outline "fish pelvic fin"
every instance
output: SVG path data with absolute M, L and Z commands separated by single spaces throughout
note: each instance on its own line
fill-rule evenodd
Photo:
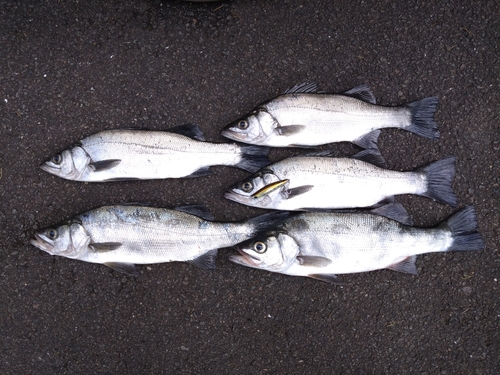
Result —
M 309 274 L 307 276 L 318 280 L 332 284 L 340 285 L 344 285 L 344 283 L 337 275 L 333 274 Z
M 453 241 L 451 246 L 446 251 L 461 251 L 482 250 L 484 247 L 484 243 L 480 235 L 477 230 L 477 223 L 476 214 L 473 206 L 468 206 L 450 217 L 442 226 L 450 227 Z
M 427 180 L 427 191 L 421 195 L 423 195 L 437 201 L 454 207 L 457 203 L 457 199 L 452 189 L 452 182 L 455 172 L 455 157 L 449 157 L 437 161 L 425 167 L 418 169 L 418 171 L 425 173 Z
M 404 129 L 421 136 L 432 139 L 438 139 L 440 135 L 437 125 L 433 118 L 438 102 L 438 97 L 429 97 L 421 100 L 406 104 L 406 105 L 411 111 L 411 124 Z
M 271 163 L 268 157 L 269 149 L 268 147 L 255 146 L 251 145 L 241 145 L 241 161 L 236 164 L 235 163 L 235 167 L 245 170 L 249 172 L 254 173 Z

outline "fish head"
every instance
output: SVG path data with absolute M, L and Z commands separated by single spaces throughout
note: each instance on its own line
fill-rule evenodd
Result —
M 62 178 L 73 180 L 79 180 L 84 173 L 92 170 L 90 167 L 91 159 L 87 152 L 79 145 L 77 145 L 70 149 L 66 150 L 54 155 L 51 159 L 42 164 L 41 169 Z
M 257 145 L 264 145 L 273 146 L 267 143 L 268 137 L 273 134 L 275 128 L 279 126 L 275 118 L 268 112 L 264 109 L 257 109 L 246 116 L 226 126 L 221 133 L 224 137 L 237 141 Z
M 79 222 L 67 222 L 54 227 L 41 230 L 35 233 L 34 238 L 29 242 L 34 246 L 52 255 L 57 255 L 69 258 L 76 259 L 87 249 L 91 239 L 90 236 L 84 228 Z
M 252 239 L 246 241 L 236 246 L 237 253 L 231 254 L 229 260 L 233 262 L 244 266 L 261 269 L 273 272 L 279 272 L 284 273 L 292 264 L 296 262 L 296 258 L 299 253 L 299 247 L 295 240 L 284 231 L 276 231 L 265 233 Z
M 284 183 L 271 169 L 263 169 L 250 177 L 230 187 L 228 191 L 224 194 L 224 197 L 239 203 L 254 207 L 269 208 L 273 208 L 273 203 L 279 201 L 281 193 L 286 187 L 287 183 Z

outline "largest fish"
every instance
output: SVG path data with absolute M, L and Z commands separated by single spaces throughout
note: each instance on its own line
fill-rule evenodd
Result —
M 377 147 L 377 141 L 381 128 L 400 128 L 427 138 L 435 139 L 439 138 L 439 132 L 433 117 L 438 101 L 437 97 L 429 97 L 421 100 L 395 107 L 376 106 L 374 96 L 366 85 L 359 86 L 342 94 L 326 94 L 316 93 L 316 84 L 304 83 L 287 90 L 284 94 L 259 105 L 247 115 L 224 128 L 221 134 L 230 139 L 251 144 L 276 147 L 310 147 L 335 142 L 347 141 L 352 142 L 366 149 Z
M 266 214 L 241 222 L 220 223 L 211 221 L 211 216 L 198 206 L 185 206 L 174 210 L 170 209 L 127 205 L 101 207 L 76 216 L 56 226 L 38 231 L 30 243 L 52 255 L 57 255 L 93 263 L 101 263 L 121 272 L 136 274 L 135 264 L 146 264 L 177 261 L 189 262 L 203 268 L 214 268 L 218 248 L 233 246 L 278 223 L 288 215 L 284 213 L 274 213 Z
M 197 125 L 185 125 L 173 128 L 167 131 L 129 130 L 108 130 L 97 133 L 83 139 L 71 148 L 55 155 L 41 166 L 43 170 L 69 180 L 86 181 L 111 181 L 137 179 L 155 179 L 202 176 L 209 173 L 209 167 L 215 165 L 223 165 L 234 166 L 253 172 L 269 163 L 267 156 L 268 149 L 255 146 L 233 144 L 204 142 L 204 136 Z
M 230 256 L 231 261 L 249 267 L 296 276 L 306 276 L 332 283 L 339 283 L 338 274 L 363 272 L 386 268 L 413 274 L 417 273 L 415 265 L 416 255 L 425 253 L 470 250 L 480 250 L 484 246 L 481 238 L 477 231 L 476 215 L 473 207 L 467 207 L 454 215 L 445 222 L 434 228 L 415 228 L 385 217 L 369 213 L 303 213 L 288 218 L 273 231 L 243 243 L 237 246 L 239 253 Z M 392 211 L 392 217 L 398 216 Z

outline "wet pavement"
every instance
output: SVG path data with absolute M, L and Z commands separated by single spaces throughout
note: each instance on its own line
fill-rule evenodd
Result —
M 499 169 L 500 4 L 496 1 L 483 1 L 473 4 L 464 1 L 352 2 L 282 0 L 196 3 L 137 1 L 0 1 L 0 262 L 0 341 L 2 374 L 236 374 L 384 374 L 500 374 L 500 258 Z M 249 174 L 230 167 L 214 167 L 210 176 L 193 179 L 107 183 L 81 183 L 63 180 L 40 170 L 41 162 L 84 137 L 105 129 L 138 127 L 159 130 L 187 123 L 199 124 L 208 141 L 225 142 L 219 134 L 222 127 L 290 86 L 312 80 L 327 92 L 341 92 L 363 83 L 371 87 L 379 104 L 396 105 L 435 95 L 441 100 L 435 117 L 441 132 L 441 140 L 433 141 L 394 129 L 383 131 L 378 145 L 390 169 L 410 170 L 446 156 L 457 156 L 457 171 L 453 186 L 459 201 L 457 209 L 421 197 L 397 196 L 420 226 L 434 226 L 459 209 L 474 204 L 485 245 L 484 251 L 430 254 L 417 257 L 418 277 L 387 270 L 342 276 L 346 284 L 341 287 L 306 278 L 292 277 L 241 267 L 226 260 L 229 249 L 220 250 L 216 270 L 206 271 L 181 262 L 140 266 L 137 278 L 118 273 L 105 266 L 51 256 L 28 244 L 35 231 L 97 206 L 128 202 L 141 202 L 164 208 L 203 202 L 219 221 L 241 220 L 264 212 L 223 199 L 225 188 Z M 354 155 L 360 148 L 346 143 L 323 146 L 338 156 Z M 271 150 L 271 160 L 305 152 L 297 149 Z

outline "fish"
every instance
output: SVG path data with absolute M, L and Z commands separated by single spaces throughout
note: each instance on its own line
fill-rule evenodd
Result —
M 434 116 L 438 103 L 438 97 L 429 97 L 399 106 L 390 107 L 377 105 L 374 95 L 368 86 L 360 85 L 341 94 L 318 93 L 316 84 L 308 82 L 294 86 L 282 94 L 255 107 L 250 113 L 225 127 L 221 133 L 224 137 L 237 141 L 250 144 L 275 147 L 313 147 L 330 143 L 347 141 L 366 149 L 377 148 L 377 142 L 381 128 L 399 128 L 430 139 L 438 139 L 440 134 Z
M 240 222 L 214 222 L 212 217 L 203 206 L 195 205 L 183 206 L 172 209 L 132 205 L 102 206 L 76 216 L 55 226 L 37 231 L 29 243 L 50 254 L 88 262 L 104 264 L 117 271 L 137 276 L 136 264 L 146 264 L 170 262 L 187 262 L 199 267 L 207 269 L 215 268 L 217 249 L 232 246 L 247 239 L 268 228 L 275 225 L 288 216 L 287 213 L 272 212 Z
M 288 275 L 308 277 L 335 284 L 342 284 L 339 274 L 359 273 L 382 269 L 388 269 L 416 275 L 417 271 L 415 263 L 417 255 L 426 253 L 458 251 L 471 251 L 484 249 L 484 245 L 480 235 L 477 231 L 477 222 L 474 208 L 469 206 L 456 213 L 446 221 L 434 228 L 421 228 L 410 226 L 402 222 L 382 216 L 383 212 L 376 213 L 340 213 L 308 212 L 290 216 L 274 229 L 242 243 L 236 246 L 237 252 L 230 255 L 229 260 L 240 265 Z
M 267 209 L 294 211 L 312 211 L 320 209 L 331 209 L 369 207 L 393 200 L 395 194 L 415 194 L 431 198 L 436 201 L 453 206 L 456 206 L 456 197 L 452 190 L 452 182 L 455 172 L 455 157 L 444 158 L 414 171 L 401 172 L 385 169 L 377 165 L 384 165 L 378 150 L 362 150 L 352 158 L 339 158 L 324 156 L 329 154 L 323 152 L 287 158 L 269 165 L 248 178 L 230 187 L 224 194 L 224 198 L 249 206 Z
M 156 131 L 132 129 L 107 130 L 92 135 L 83 139 L 72 147 L 54 155 L 51 159 L 42 164 L 42 170 L 69 180 L 101 182 L 131 180 L 140 180 L 191 177 L 197 177 L 208 175 L 210 166 L 219 165 L 234 166 L 253 173 L 271 162 L 267 157 L 269 149 L 256 146 L 222 143 L 205 142 L 199 126 L 190 124 L 172 128 L 167 131 Z

